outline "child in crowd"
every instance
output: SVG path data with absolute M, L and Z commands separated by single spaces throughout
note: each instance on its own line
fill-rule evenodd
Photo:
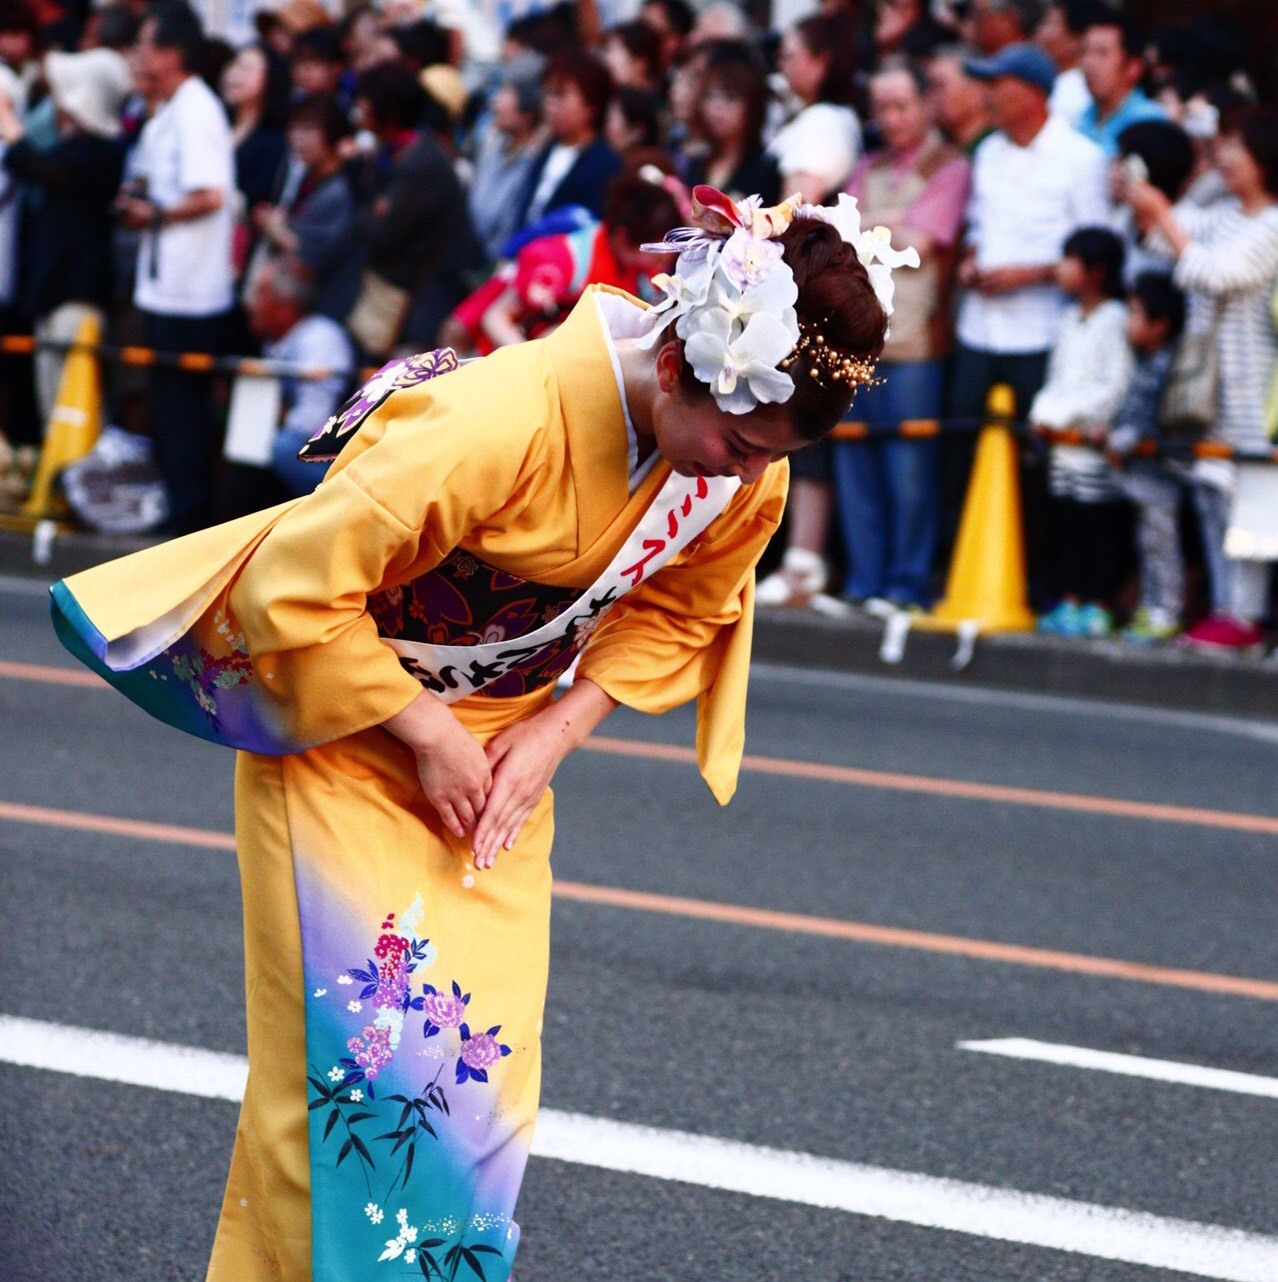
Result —
M 667 228 L 682 218 L 675 192 L 683 188 L 652 167 L 647 165 L 637 174 L 622 173 L 610 183 L 604 219 L 570 232 L 537 237 L 457 307 L 441 333 L 441 341 L 461 352 L 486 355 L 497 347 L 520 343 L 547 333 L 561 323 L 589 284 L 606 284 L 649 299 L 657 297 L 650 277 L 674 265 L 668 257 L 640 251 L 640 245 L 661 240 Z
M 1136 359 L 1124 399 L 1115 416 L 1107 444 L 1108 455 L 1118 469 L 1119 486 L 1136 507 L 1140 572 L 1140 603 L 1123 636 L 1142 645 L 1164 641 L 1177 634 L 1183 599 L 1184 571 L 1177 520 L 1181 488 L 1172 464 L 1160 459 L 1131 457 L 1140 444 L 1159 441 L 1159 408 L 1185 315 L 1185 298 L 1168 275 L 1148 272 L 1137 275 L 1128 298 L 1127 334 Z
M 1038 432 L 1076 430 L 1095 440 L 1102 441 L 1126 392 L 1132 361 L 1126 337 L 1126 310 L 1122 298 L 1123 245 L 1113 231 L 1089 226 L 1073 233 L 1065 243 L 1056 283 L 1074 302 L 1065 313 L 1050 357 L 1046 382 L 1031 404 L 1029 422 Z M 1108 605 L 1124 560 L 1125 500 L 1113 468 L 1096 445 L 1057 445 L 1051 447 L 1049 476 L 1060 561 L 1058 571 L 1062 599 L 1055 609 L 1039 619 L 1039 630 L 1057 635 L 1098 637 L 1110 633 L 1113 621 Z

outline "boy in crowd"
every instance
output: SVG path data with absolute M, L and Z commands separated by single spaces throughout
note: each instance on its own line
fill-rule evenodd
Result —
M 1140 570 L 1140 603 L 1123 637 L 1142 645 L 1168 640 L 1178 632 L 1183 598 L 1184 571 L 1177 520 L 1181 488 L 1171 463 L 1162 459 L 1132 457 L 1140 444 L 1159 441 L 1159 408 L 1185 315 L 1184 297 L 1168 275 L 1146 272 L 1136 277 L 1128 297 L 1127 336 L 1136 358 L 1126 392 L 1107 439 L 1107 452 L 1118 473 L 1120 487 L 1137 508 L 1137 530 Z

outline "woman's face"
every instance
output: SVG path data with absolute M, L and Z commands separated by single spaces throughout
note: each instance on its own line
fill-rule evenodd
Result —
M 509 135 L 521 135 L 527 131 L 528 119 L 520 109 L 518 96 L 513 86 L 507 84 L 499 87 L 491 101 L 493 124 L 498 130 Z
M 670 112 L 674 120 L 685 126 L 692 126 L 695 120 L 704 68 L 703 59 L 693 57 L 673 72 L 668 97 Z
M 715 143 L 728 146 L 741 143 L 744 138 L 747 121 L 747 105 L 744 99 L 714 85 L 704 89 L 701 101 L 702 124 L 705 135 Z
M 333 93 L 341 78 L 341 69 L 339 65 L 330 63 L 307 52 L 293 58 L 291 70 L 292 83 L 298 92 L 305 95 Z
M 321 168 L 334 157 L 334 152 L 329 146 L 322 130 L 313 123 L 302 121 L 289 125 L 288 132 L 288 141 L 291 149 L 299 161 L 309 170 Z
M 882 0 L 876 12 L 874 27 L 874 38 L 876 46 L 881 50 L 894 50 L 914 24 L 918 22 L 920 17 L 918 0 Z
M 559 141 L 574 142 L 580 137 L 594 132 L 594 124 L 590 109 L 578 85 L 571 80 L 559 79 L 546 83 L 543 93 L 543 117 L 548 128 Z
M 641 141 L 641 130 L 628 121 L 618 100 L 614 99 L 610 104 L 605 116 L 604 137 L 610 147 L 617 153 L 624 153 Z
M 816 102 L 820 95 L 821 85 L 827 70 L 827 57 L 812 54 L 796 31 L 790 30 L 783 35 L 779 51 L 777 65 L 793 93 L 806 104 Z
M 228 106 L 239 107 L 247 104 L 260 103 L 265 93 L 267 74 L 267 64 L 265 54 L 257 47 L 247 47 L 240 50 L 224 69 L 221 80 L 221 96 Z
M 1227 133 L 1220 136 L 1215 146 L 1215 161 L 1226 186 L 1232 194 L 1244 200 L 1257 196 L 1264 192 L 1264 176 L 1262 170 L 1245 146 L 1241 136 L 1237 133 Z
M 649 88 L 645 64 L 628 50 L 622 40 L 614 36 L 606 39 L 602 52 L 602 59 L 610 72 L 616 85 L 643 88 Z
M 677 474 L 685 476 L 737 476 L 747 485 L 761 478 L 768 465 L 809 443 L 794 429 L 784 405 L 761 406 L 745 416 L 722 412 L 707 390 L 694 392 L 685 387 L 680 378 L 682 359 L 678 343 L 671 342 L 658 353 L 658 382 L 660 391 L 653 404 L 653 427 L 657 450 Z
M 672 273 L 675 269 L 677 256 L 672 254 L 664 255 L 646 252 L 630 241 L 627 235 L 619 229 L 610 229 L 608 234 L 609 244 L 615 262 L 622 276 L 637 281 L 641 295 L 651 297 L 651 278 L 661 273 Z M 658 292 L 658 298 L 665 297 Z
M 382 19 L 373 9 L 366 9 L 357 14 L 350 24 L 347 36 L 347 46 L 352 63 L 357 63 L 372 54 L 383 31 Z
M 1071 31 L 1066 20 L 1066 8 L 1064 4 L 1054 3 L 1048 6 L 1034 33 L 1034 41 L 1047 52 L 1059 66 L 1072 66 L 1077 59 L 1079 40 Z

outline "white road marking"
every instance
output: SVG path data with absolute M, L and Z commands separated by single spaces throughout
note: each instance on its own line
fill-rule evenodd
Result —
M 955 1232 L 1234 1282 L 1271 1282 L 1278 1277 L 1278 1238 L 1205 1224 L 769 1148 L 721 1139 L 546 1109 L 539 1114 L 533 1156 Z M 213 1098 L 239 1100 L 248 1068 L 242 1057 L 14 1017 L 0 1017 L 0 1061 Z
M 958 1042 L 959 1049 L 981 1053 L 1093 1070 L 1171 1083 L 1270 1098 L 1278 1098 L 1278 1079 L 1244 1072 L 1207 1067 L 1183 1062 L 1156 1059 L 1020 1038 Z
M 0 575 L 0 591 L 16 595 L 43 596 L 47 597 L 51 586 L 51 580 L 20 575 Z
M 819 687 L 823 689 L 943 701 L 982 706 L 998 705 L 1023 711 L 1094 718 L 1098 716 L 1127 721 L 1240 736 L 1278 746 L 1278 722 L 1067 696 L 1021 692 L 1001 688 L 922 681 L 917 679 L 805 668 L 756 661 L 751 664 L 751 679 Z
M 243 1056 L 9 1016 L 0 1016 L 0 1061 L 110 1081 L 238 1102 L 242 1097 L 247 1079 L 247 1059 Z

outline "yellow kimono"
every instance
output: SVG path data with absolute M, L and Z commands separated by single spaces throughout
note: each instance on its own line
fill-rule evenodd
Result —
M 507 1278 L 519 1238 L 513 1215 L 535 1121 L 549 937 L 552 794 L 543 797 L 513 848 L 488 872 L 475 872 L 467 843 L 450 835 L 420 791 L 413 753 L 378 726 L 408 705 L 423 688 L 386 642 L 405 634 L 447 644 L 478 644 L 496 627 L 517 638 L 597 580 L 670 474 L 661 460 L 630 494 L 625 418 L 594 288 L 553 335 L 437 377 L 394 387 L 370 407 L 315 494 L 76 576 L 54 587 L 55 622 L 69 648 L 137 702 L 176 726 L 242 748 L 236 774 L 237 834 L 244 898 L 250 1074 L 209 1275 L 218 1282 L 363 1282 L 393 1276 Z M 742 747 L 755 562 L 782 516 L 787 472 L 781 463 L 737 494 L 695 541 L 605 613 L 583 644 L 578 672 L 630 707 L 657 713 L 697 697 L 699 766 L 721 804 L 733 794 Z M 568 646 L 451 705 L 481 741 L 545 705 L 575 653 Z

